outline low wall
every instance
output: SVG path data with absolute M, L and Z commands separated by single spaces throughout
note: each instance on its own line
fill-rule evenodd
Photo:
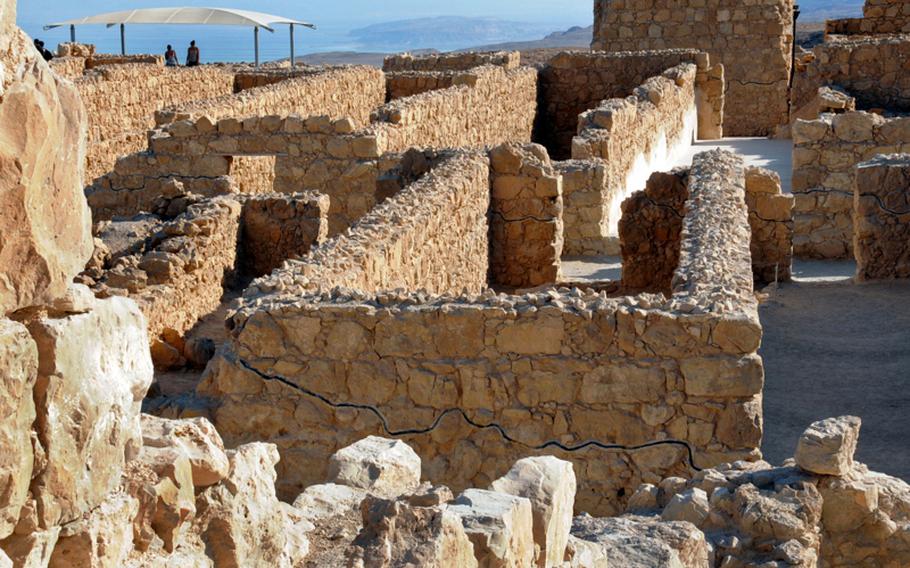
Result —
M 316 249 L 305 259 L 291 262 L 270 276 L 254 282 L 246 292 L 250 294 L 281 293 L 293 297 L 320 289 L 328 290 L 338 287 L 374 292 L 399 288 L 428 290 L 431 294 L 455 293 L 465 289 L 478 292 L 486 286 L 489 252 L 486 217 L 489 207 L 489 162 L 484 154 L 459 152 L 441 158 L 439 163 L 421 178 L 375 208 L 344 233 Z
M 476 295 L 432 297 L 420 292 L 380 293 L 337 290 L 314 295 L 250 290 L 246 305 L 231 319 L 231 339 L 208 369 L 198 393 L 213 398 L 215 423 L 230 445 L 249 440 L 273 440 L 280 448 L 279 487 L 283 495 L 297 495 L 302 487 L 324 480 L 327 456 L 368 433 L 403 438 L 421 457 L 426 478 L 458 489 L 487 485 L 507 471 L 517 456 L 550 454 L 573 462 L 578 478 L 578 508 L 599 515 L 619 512 L 640 481 L 656 482 L 665 475 L 690 475 L 687 446 L 691 447 L 698 467 L 759 456 L 763 371 L 756 352 L 762 335 L 752 285 L 743 162 L 731 154 L 713 153 L 698 158 L 688 185 L 693 198 L 682 231 L 681 257 L 671 299 L 648 295 L 619 299 L 581 290 L 553 290 L 521 296 Z
M 456 78 L 462 73 L 458 71 L 450 72 L 438 72 L 411 71 L 403 72 L 386 73 L 386 100 L 390 101 L 433 91 L 447 89 L 455 85 Z
M 707 54 L 694 50 L 670 50 L 610 53 L 600 52 L 563 52 L 549 60 L 540 73 L 540 111 L 537 128 L 537 138 L 546 145 L 554 159 L 570 158 L 573 138 L 578 134 L 579 115 L 600 105 L 604 100 L 629 96 L 633 90 L 650 78 L 682 63 L 695 63 L 698 70 L 696 90 L 704 101 L 706 112 L 703 124 L 699 124 L 700 138 L 708 139 L 721 137 L 721 125 L 723 118 L 723 66 L 712 66 Z
M 195 120 L 204 116 L 213 121 L 229 118 L 295 114 L 303 117 L 325 115 L 334 118 L 348 117 L 354 121 L 355 127 L 368 124 L 371 112 L 385 101 L 385 79 L 382 71 L 366 66 L 318 68 L 308 71 L 305 75 L 217 97 L 202 97 L 166 108 L 156 114 L 155 119 L 159 126 L 181 120 Z
M 311 249 L 324 243 L 328 236 L 328 224 L 327 217 L 329 206 L 329 196 L 314 193 L 259 195 L 243 200 L 240 241 L 240 268 L 246 276 L 259 277 L 269 274 L 288 260 L 300 259 L 308 254 Z
M 217 66 L 202 66 L 191 68 L 167 68 L 162 65 L 131 63 L 98 67 L 75 80 L 75 84 L 85 105 L 89 119 L 87 141 L 85 184 L 89 185 L 95 179 L 112 170 L 117 158 L 144 149 L 147 143 L 147 131 L 154 126 L 154 112 L 166 106 L 185 101 L 209 98 L 233 92 L 233 75 Z
M 797 121 L 793 128 L 794 152 L 793 156 L 794 232 L 794 254 L 801 258 L 840 259 L 853 257 L 853 197 L 856 165 L 880 154 L 910 151 L 910 118 L 886 118 L 860 111 L 834 115 L 827 114 L 815 121 Z
M 490 154 L 491 166 L 490 241 L 490 283 L 507 288 L 530 288 L 559 282 L 563 248 L 562 195 L 562 178 L 554 168 L 544 147 L 537 145 L 506 144 L 493 149 Z
M 451 71 L 464 71 L 486 65 L 500 66 L 509 69 L 518 68 L 521 62 L 521 55 L 519 51 L 477 52 L 449 53 L 416 56 L 409 54 L 402 54 L 385 57 L 383 68 L 384 72 L 396 72 L 415 71 L 428 72 Z
M 793 240 L 793 214 L 794 196 L 782 194 L 780 178 L 778 174 L 767 169 L 754 167 L 746 169 L 746 202 L 749 209 L 749 220 L 752 231 L 751 249 L 753 270 L 756 282 L 763 283 L 785 282 L 791 280 L 792 274 Z
M 612 99 L 580 116 L 579 134 L 573 141 L 573 159 L 602 159 L 607 169 L 607 182 L 604 200 L 607 213 L 605 222 L 609 236 L 617 236 L 622 202 L 635 191 L 643 188 L 652 172 L 669 169 L 694 141 L 697 124 L 697 114 L 694 85 L 697 69 L 694 64 L 683 64 L 648 80 L 625 99 Z
M 892 154 L 880 156 L 857 165 L 855 187 L 855 254 L 857 262 L 857 281 L 910 279 L 910 154 Z
M 508 142 L 530 142 L 537 109 L 537 72 L 529 68 L 507 70 L 501 67 L 483 66 L 457 76 L 453 87 L 392 101 L 374 112 L 372 129 L 378 137 L 383 139 L 386 150 L 401 152 L 413 147 L 436 147 L 441 148 L 490 146 Z

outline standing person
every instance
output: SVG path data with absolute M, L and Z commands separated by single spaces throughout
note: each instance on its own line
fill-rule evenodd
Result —
M 192 40 L 190 46 L 187 53 L 186 67 L 198 66 L 200 62 L 200 51 L 196 44 L 195 40 Z
M 171 45 L 167 45 L 167 49 L 165 55 L 165 65 L 168 67 L 175 67 L 179 66 L 178 57 L 176 51 L 174 51 Z

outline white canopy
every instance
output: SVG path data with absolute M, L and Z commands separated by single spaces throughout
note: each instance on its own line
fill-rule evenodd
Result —
M 162 8 L 140 9 L 108 13 L 60 22 L 47 25 L 45 30 L 65 26 L 74 26 L 94 24 L 106 25 L 109 27 L 120 24 L 162 24 L 215 25 L 232 25 L 264 28 L 274 32 L 273 25 L 280 24 L 298 25 L 316 29 L 314 25 L 306 22 L 263 13 L 243 10 L 216 8 L 180 7 L 176 8 Z

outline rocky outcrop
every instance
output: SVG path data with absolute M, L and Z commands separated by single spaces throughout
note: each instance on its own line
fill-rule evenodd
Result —
M 69 281 L 81 270 L 92 253 L 91 218 L 82 190 L 82 177 L 85 149 L 86 114 L 76 89 L 68 82 L 56 76 L 31 44 L 31 40 L 15 26 L 15 0 L 0 0 L 0 316 L 27 307 L 46 303 L 63 294 Z

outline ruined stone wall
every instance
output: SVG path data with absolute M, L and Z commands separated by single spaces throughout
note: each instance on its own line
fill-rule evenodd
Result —
M 373 292 L 397 289 L 422 289 L 434 294 L 455 293 L 465 289 L 477 292 L 486 286 L 489 261 L 489 251 L 486 219 L 489 207 L 489 160 L 481 153 L 460 152 L 440 158 L 440 163 L 417 181 L 376 207 L 349 230 L 316 249 L 305 259 L 291 262 L 270 276 L 254 282 L 247 292 L 251 294 L 271 293 L 277 290 L 294 295 L 319 289 L 328 290 L 337 287 Z
M 622 287 L 630 293 L 641 292 L 663 293 L 668 296 L 672 294 L 673 278 L 679 264 L 683 223 L 686 213 L 686 204 L 689 198 L 688 181 L 689 169 L 681 169 L 670 173 L 656 173 L 651 176 L 644 190 L 636 192 L 623 202 L 619 230 L 622 259 Z
M 856 106 L 860 109 L 885 109 L 897 111 L 910 111 L 910 85 L 906 78 L 910 70 L 910 36 L 885 36 L 881 37 L 854 37 L 831 38 L 826 42 L 814 48 L 814 57 L 805 65 L 805 71 L 795 75 L 793 92 L 794 110 L 802 107 L 814 97 L 820 87 L 831 86 L 841 88 L 856 99 Z
M 240 267 L 245 275 L 258 277 L 269 274 L 287 260 L 298 259 L 307 255 L 311 249 L 324 243 L 328 237 L 328 220 L 329 196 L 311 193 L 260 195 L 244 200 L 241 218 L 240 248 Z
M 466 71 L 481 66 L 491 65 L 511 69 L 517 69 L 521 62 L 521 55 L 519 51 L 479 52 L 446 53 L 416 56 L 409 54 L 402 54 L 385 57 L 383 68 L 384 72 L 414 72 Z
M 751 247 L 753 270 L 756 281 L 762 283 L 785 282 L 791 280 L 792 272 L 793 240 L 793 216 L 794 196 L 782 194 L 779 174 L 763 168 L 748 168 L 746 172 L 746 202 L 749 209 L 749 219 L 752 232 Z
M 704 99 L 704 106 L 716 116 L 699 125 L 700 137 L 704 139 L 719 137 L 719 127 L 723 119 L 723 68 L 719 65 L 711 66 L 708 54 L 694 50 L 673 49 L 668 50 L 614 53 L 592 52 L 563 52 L 549 60 L 540 73 L 540 114 L 537 127 L 537 138 L 545 144 L 554 158 L 562 160 L 571 156 L 572 140 L 578 133 L 579 115 L 598 106 L 605 100 L 629 96 L 633 90 L 650 78 L 682 63 L 695 63 L 698 67 L 696 90 Z M 711 133 L 708 123 L 713 123 L 718 131 Z
M 837 259 L 853 257 L 853 202 L 855 166 L 880 154 L 910 151 L 910 118 L 887 118 L 863 112 L 852 112 L 836 115 L 827 114 L 814 121 L 797 121 L 793 127 L 794 155 L 793 193 L 795 198 L 794 207 L 794 255 L 803 258 Z
M 697 119 L 694 82 L 697 71 L 694 64 L 683 64 L 665 71 L 662 75 L 650 78 L 627 98 L 604 101 L 598 107 L 583 114 L 579 120 L 579 134 L 573 141 L 573 159 L 600 159 L 605 163 L 607 182 L 604 197 L 606 213 L 605 223 L 610 236 L 617 236 L 623 200 L 644 186 L 652 171 L 665 169 L 690 147 L 694 139 Z
M 761 2 L 743 2 L 739 0 L 688 1 L 668 0 L 596 0 L 595 5 L 595 25 L 593 50 L 623 51 L 676 48 L 689 48 L 707 51 L 713 60 L 724 65 L 726 79 L 726 89 L 724 119 L 724 134 L 728 136 L 761 136 L 771 134 L 776 127 L 788 122 L 788 92 L 793 42 L 793 0 L 765 0 Z
M 606 221 L 609 215 L 609 205 L 606 199 L 607 183 L 607 167 L 602 160 L 566 160 L 552 163 L 563 179 L 563 209 L 564 243 L 563 252 L 565 256 L 597 256 L 618 253 L 618 242 L 614 237 L 610 237 Z
M 354 127 L 368 125 L 371 112 L 385 101 L 385 79 L 382 71 L 366 66 L 320 68 L 309 71 L 303 76 L 219 96 L 201 97 L 172 106 L 156 113 L 155 120 L 160 125 L 181 120 L 195 120 L 205 115 L 214 122 L 226 118 L 243 118 L 252 116 L 287 115 L 294 114 L 304 117 L 326 115 L 335 118 L 349 117 L 354 123 Z
M 277 156 L 231 156 L 229 174 L 233 179 L 240 193 L 251 195 L 256 194 L 267 194 L 273 192 L 275 184 Z
M 374 112 L 372 128 L 378 137 L 384 138 L 387 150 L 402 152 L 411 147 L 437 147 L 441 148 L 489 146 L 512 141 L 530 143 L 537 107 L 537 71 L 529 68 L 507 70 L 501 67 L 483 66 L 458 76 L 453 87 L 444 90 L 428 92 L 403 99 L 394 100 Z
M 234 79 L 234 92 L 238 93 L 242 91 L 254 88 L 267 86 L 284 81 L 289 79 L 308 76 L 324 72 L 326 68 L 305 66 L 292 69 L 290 67 L 270 68 L 254 68 L 240 69 L 235 72 Z
M 554 168 L 544 147 L 537 145 L 506 144 L 493 149 L 491 155 L 490 254 L 490 283 L 509 288 L 530 288 L 559 281 L 563 244 L 563 222 L 562 177 Z
M 444 72 L 408 71 L 402 72 L 386 73 L 386 89 L 387 93 L 386 100 L 389 101 L 416 95 L 427 92 L 447 89 L 453 86 L 461 71 Z
M 256 287 L 248 292 L 247 305 L 232 319 L 232 340 L 208 371 L 198 394 L 213 397 L 215 422 L 231 444 L 247 439 L 275 439 L 283 455 L 279 485 L 288 496 L 325 477 L 321 467 L 335 450 L 370 433 L 404 438 L 420 454 L 427 479 L 453 487 L 486 486 L 509 468 L 515 455 L 551 454 L 573 462 L 579 478 L 578 509 L 598 514 L 617 511 L 639 481 L 688 472 L 686 444 L 691 444 L 698 467 L 756 456 L 761 434 L 762 363 L 755 353 L 762 336 L 752 286 L 743 163 L 732 155 L 716 153 L 701 157 L 692 172 L 692 203 L 682 230 L 682 252 L 671 299 L 647 295 L 623 299 L 577 290 L 553 290 L 521 296 L 474 295 L 434 298 L 418 292 L 372 294 L 350 290 L 304 296 L 296 289 Z M 636 451 L 610 445 L 636 446 L 658 440 L 673 440 Z
M 49 62 L 52 70 L 59 75 L 68 79 L 74 80 L 82 76 L 86 68 L 86 60 L 80 57 L 66 56 L 61 57 L 56 57 Z
M 910 278 L 910 209 L 910 154 L 893 154 L 879 156 L 856 166 L 855 187 L 855 254 L 857 262 L 857 280 L 862 281 Z
M 826 33 L 831 34 L 873 34 L 910 33 L 910 5 L 904 0 L 866 0 L 863 11 L 863 17 L 833 20 L 826 21 Z
M 146 132 L 154 126 L 154 113 L 165 106 L 185 101 L 210 98 L 232 92 L 233 78 L 231 74 L 216 66 L 203 66 L 192 68 L 169 68 L 154 64 L 124 64 L 97 68 L 74 81 L 89 115 L 85 181 L 86 185 L 112 169 L 117 158 L 143 149 L 147 143 Z

